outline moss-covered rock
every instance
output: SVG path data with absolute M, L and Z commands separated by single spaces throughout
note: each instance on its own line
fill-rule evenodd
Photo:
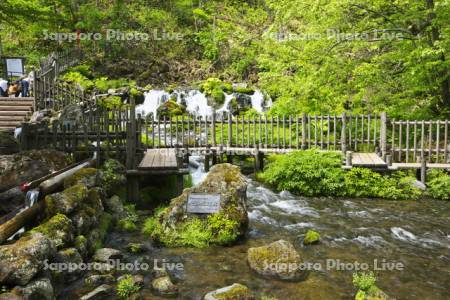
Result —
M 67 248 L 61 250 L 57 252 L 53 260 L 53 262 L 61 264 L 66 264 L 70 268 L 57 270 L 52 270 L 52 274 L 54 279 L 55 279 L 59 282 L 71 282 L 77 279 L 83 271 L 77 268 L 83 261 L 82 257 L 76 248 Z
M 171 100 L 167 101 L 157 108 L 157 113 L 159 117 L 164 117 L 169 118 L 174 116 L 178 116 L 182 115 L 186 113 L 186 107 L 177 103 L 175 98 L 175 100 L 169 99 Z
M 247 254 L 247 260 L 251 269 L 263 276 L 269 277 L 282 280 L 295 281 L 304 279 L 306 274 L 305 271 L 301 270 L 302 260 L 299 254 L 291 243 L 284 240 L 280 240 L 261 247 L 249 248 Z
M 30 282 L 25 286 L 17 286 L 11 291 L 16 295 L 20 295 L 20 299 L 28 299 L 51 300 L 55 299 L 54 290 L 52 283 L 49 278 L 43 277 L 35 279 Z M 14 298 L 8 298 L 8 300 L 16 299 Z
M 234 283 L 233 285 L 222 288 L 211 292 L 206 294 L 203 299 L 206 300 L 251 300 L 255 299 L 254 295 L 249 289 L 249 288 L 243 285 L 238 283 Z
M 109 213 L 104 212 L 99 216 L 98 221 L 98 226 L 92 229 L 86 236 L 88 241 L 88 245 L 89 253 L 93 253 L 94 252 L 98 249 L 102 247 L 104 238 L 105 238 L 108 231 L 112 228 L 113 218 Z
M 246 191 L 247 185 L 238 167 L 228 164 L 220 164 L 213 167 L 203 182 L 193 188 L 185 189 L 182 195 L 173 199 L 167 208 L 158 210 L 154 217 L 147 220 L 144 227 L 144 231 L 149 234 L 156 240 L 167 246 L 182 246 L 205 247 L 211 244 L 227 245 L 233 243 L 240 236 L 244 234 L 248 223 L 248 219 L 246 207 Z M 190 193 L 212 193 L 221 195 L 220 206 L 221 208 L 219 212 L 211 214 L 206 217 L 195 214 L 188 213 L 186 209 L 188 197 Z
M 72 243 L 74 238 L 73 234 L 74 230 L 72 222 L 66 215 L 62 214 L 57 214 L 40 225 L 34 228 L 30 232 L 31 234 L 37 232 L 41 233 L 45 236 L 51 241 L 53 246 L 58 249 L 64 248 L 68 246 Z
M 81 184 L 77 184 L 67 189 L 62 192 L 49 195 L 45 197 L 46 211 L 47 216 L 52 216 L 58 213 L 69 214 L 75 211 L 82 203 L 86 199 L 88 195 L 88 190 L 85 186 Z
M 305 244 L 306 245 L 319 243 L 320 239 L 320 234 L 317 232 L 313 230 L 308 230 L 303 240 L 303 244 Z
M 33 232 L 26 235 L 21 238 L 13 244 L 0 246 L 0 284 L 15 285 L 25 285 L 37 274 L 42 270 L 45 260 L 53 256 L 55 249 L 53 244 L 47 236 L 38 232 Z
M 87 188 L 91 188 L 95 186 L 96 184 L 97 169 L 93 168 L 83 168 L 68 178 L 65 179 L 64 184 L 64 188 L 66 189 L 75 185 L 80 184 L 81 184 L 87 187 Z
M 88 254 L 88 243 L 87 238 L 83 235 L 79 235 L 75 237 L 74 246 L 83 258 L 87 258 Z

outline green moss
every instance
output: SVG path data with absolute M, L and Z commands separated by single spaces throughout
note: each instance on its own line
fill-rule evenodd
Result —
M 79 251 L 83 249 L 86 249 L 87 245 L 87 241 L 86 237 L 82 235 L 78 235 L 75 239 L 74 245 L 76 249 L 80 250 Z
M 244 94 L 253 95 L 255 92 L 255 90 L 251 88 L 247 87 L 235 87 L 234 90 L 234 92 Z
M 131 253 L 135 253 L 134 254 L 143 252 L 144 248 L 143 250 L 143 245 L 139 243 L 130 243 L 127 247 L 127 248 Z
M 240 299 L 244 300 L 249 299 L 247 300 L 253 299 L 253 297 L 251 292 L 246 286 L 239 284 L 234 284 L 232 288 L 225 292 L 215 294 L 214 297 L 219 300 L 235 300 Z
M 176 228 L 164 228 L 160 222 L 161 216 L 167 211 L 164 209 L 159 209 L 155 216 L 147 219 L 144 224 L 143 232 L 150 235 L 154 239 L 167 246 L 174 247 L 180 247 L 184 246 L 202 248 L 209 246 L 210 244 L 227 245 L 235 241 L 241 233 L 241 224 L 240 219 L 241 215 L 234 206 L 224 211 L 209 215 L 206 219 L 200 219 L 194 216 L 183 222 L 178 223 Z
M 304 238 L 303 243 L 306 245 L 318 243 L 320 239 L 320 237 L 319 233 L 313 230 L 308 230 L 305 237 Z
M 100 215 L 99 220 L 99 228 L 101 240 L 103 240 L 106 236 L 107 232 L 108 232 L 112 225 L 113 218 L 111 214 L 104 212 Z
M 125 299 L 127 299 L 132 295 L 136 293 L 140 290 L 140 287 L 133 282 L 133 279 L 131 275 L 126 275 L 124 279 L 120 280 L 117 286 L 117 294 L 120 298 Z
M 32 229 L 29 233 L 30 234 L 37 232 L 41 233 L 51 240 L 55 241 L 55 245 L 58 249 L 63 248 L 66 244 L 70 243 L 72 238 L 71 233 L 74 229 L 73 230 L 72 222 L 66 215 L 62 214 L 57 214 L 40 225 Z
M 93 168 L 83 168 L 68 178 L 64 180 L 64 188 L 66 189 L 80 183 L 84 183 L 88 178 L 96 175 L 97 173 L 97 169 Z

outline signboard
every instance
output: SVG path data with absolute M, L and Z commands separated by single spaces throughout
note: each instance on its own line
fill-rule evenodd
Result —
M 207 214 L 219 212 L 221 207 L 220 204 L 220 194 L 197 194 L 191 193 L 193 194 L 189 194 L 187 204 L 187 213 L 198 213 Z
M 25 74 L 24 69 L 24 60 L 23 58 L 5 57 L 4 60 L 6 71 L 7 76 L 10 77 L 19 77 L 24 75 Z

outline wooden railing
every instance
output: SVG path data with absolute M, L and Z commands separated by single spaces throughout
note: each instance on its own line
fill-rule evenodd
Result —
M 317 148 L 326 151 L 378 152 L 383 158 L 390 154 L 395 162 L 415 162 L 423 157 L 429 162 L 448 162 L 448 121 L 390 121 L 384 112 L 380 115 L 311 115 L 276 117 L 263 115 L 251 117 L 235 116 L 228 114 L 204 118 L 190 115 L 158 119 L 135 117 L 135 109 L 113 110 L 95 109 L 93 104 L 84 115 L 82 120 L 76 126 L 67 126 L 60 124 L 54 127 L 41 128 L 37 134 L 31 134 L 42 147 L 50 146 L 53 148 L 72 153 L 79 151 L 81 146 L 87 146 L 92 153 L 94 148 L 112 155 L 121 155 L 131 143 L 135 150 L 141 153 L 150 148 L 169 148 L 180 147 L 197 148 L 216 147 L 240 149 L 248 151 L 255 148 L 278 152 L 284 152 L 288 150 Z M 92 144 L 103 145 L 98 148 Z
M 39 69 L 35 71 L 34 82 L 32 90 L 35 101 L 35 110 L 38 110 L 47 108 L 49 102 L 53 101 L 50 96 L 57 94 L 58 92 L 51 89 L 57 88 L 61 89 L 61 86 L 57 84 L 57 80 L 60 74 L 68 69 L 68 68 L 79 64 L 82 54 L 79 49 L 72 49 L 61 52 L 53 52 L 47 57 L 41 60 Z M 72 98 L 73 100 L 74 93 L 81 93 L 70 87 L 70 93 L 64 92 L 66 99 Z M 84 97 L 78 97 L 79 101 L 84 101 Z M 72 97 L 68 97 L 67 93 L 73 95 Z M 69 90 L 67 86 L 63 90 Z M 62 105 L 65 102 L 61 102 Z

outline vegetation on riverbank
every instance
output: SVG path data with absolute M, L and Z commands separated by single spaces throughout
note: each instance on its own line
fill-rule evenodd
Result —
M 310 196 L 331 196 L 396 199 L 417 199 L 422 196 L 428 195 L 440 199 L 448 199 L 450 194 L 449 189 L 450 184 L 449 175 L 441 173 L 428 182 L 429 189 L 427 195 L 413 184 L 416 180 L 412 174 L 407 172 L 394 172 L 388 175 L 382 175 L 369 169 L 359 168 L 353 168 L 348 171 L 342 170 L 342 156 L 340 152 L 331 153 L 314 150 L 299 151 L 284 155 L 270 157 L 270 161 L 262 173 L 258 174 L 257 178 L 279 190 L 287 190 L 299 195 Z M 434 172 L 430 174 L 438 174 Z

